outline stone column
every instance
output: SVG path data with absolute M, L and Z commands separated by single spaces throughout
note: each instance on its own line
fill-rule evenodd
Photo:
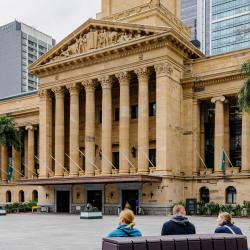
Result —
M 214 172 L 218 174 L 222 174 L 221 168 L 222 156 L 222 150 L 224 147 L 224 105 L 225 97 L 223 96 L 219 96 L 221 97 L 216 97 L 212 98 L 211 102 L 214 103 L 215 103 L 215 126 L 214 151 Z
M 67 86 L 68 89 L 70 94 L 70 145 L 70 160 L 69 158 L 70 164 L 70 176 L 77 176 L 78 174 L 80 161 L 79 152 L 79 88 L 78 84 L 74 83 Z
M 64 112 L 64 88 L 62 87 L 56 87 L 51 90 L 55 93 L 55 177 L 62 177 L 64 173 L 64 168 L 63 170 L 64 162 Z
M 39 178 L 47 178 L 48 176 L 49 170 L 52 170 L 52 157 L 51 159 L 52 151 L 52 101 L 51 96 L 49 90 L 40 90 L 39 93 L 40 100 L 39 101 L 39 127 L 40 125 L 39 134 L 39 168 Z
M 246 112 L 243 112 L 242 115 L 242 165 L 241 171 L 244 173 L 250 173 L 250 114 Z
M 130 169 L 129 163 L 127 159 L 129 159 L 129 154 L 130 122 L 130 80 L 128 72 L 121 72 L 116 75 L 119 81 L 120 85 L 120 111 L 119 132 L 119 167 L 120 165 L 119 172 L 121 174 L 129 174 L 129 167 Z
M 6 147 L 2 146 L 1 147 L 1 173 L 2 181 L 3 181 L 7 180 L 8 166 L 8 149 Z
M 27 171 L 26 175 L 29 179 L 33 178 L 34 172 L 34 149 L 35 145 L 34 138 L 34 127 L 32 126 L 26 126 L 26 130 L 28 131 L 28 147 L 27 153 L 28 151 L 27 158 Z
M 16 150 L 13 146 L 12 149 L 12 163 L 14 168 L 13 170 L 14 180 L 16 180 L 20 179 L 21 175 L 20 177 L 21 169 L 21 151 Z
M 111 77 L 107 76 L 106 76 L 99 78 L 102 88 L 102 164 L 102 174 L 105 175 L 110 175 L 112 172 L 112 164 L 111 166 L 112 160 L 112 81 Z
M 86 103 L 85 108 L 86 110 L 85 115 L 86 113 L 85 122 L 85 171 L 85 175 L 88 176 L 93 176 L 95 168 L 94 169 L 95 159 L 95 89 L 96 85 L 94 81 L 92 80 L 87 80 L 82 83 L 85 89 L 86 95 Z
M 138 135 L 138 173 L 143 174 L 147 174 L 149 171 L 149 163 L 147 158 L 149 149 L 149 94 L 148 90 L 149 72 L 147 68 L 143 68 L 139 68 L 135 70 L 135 72 L 138 78 L 138 100 Z
M 155 65 L 156 77 L 156 172 L 165 174 L 173 172 L 173 168 L 171 160 L 174 156 L 171 153 L 173 145 L 172 146 L 171 140 L 176 140 L 172 136 L 170 129 L 171 129 L 169 125 L 173 124 L 171 120 L 170 99 L 171 97 L 169 87 L 170 78 L 173 72 L 173 69 L 171 65 L 167 63 L 162 63 Z

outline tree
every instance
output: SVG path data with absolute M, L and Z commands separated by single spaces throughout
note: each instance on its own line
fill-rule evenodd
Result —
M 5 116 L 0 117 L 0 144 L 5 147 L 11 147 L 13 146 L 16 150 L 20 151 L 21 147 L 21 137 L 20 133 L 15 127 L 15 123 L 12 117 L 11 117 L 7 115 Z
M 250 60 L 249 60 L 243 64 L 241 68 L 241 73 L 245 75 L 246 79 L 243 85 L 238 93 L 238 100 L 240 107 L 242 110 L 243 111 L 250 113 Z

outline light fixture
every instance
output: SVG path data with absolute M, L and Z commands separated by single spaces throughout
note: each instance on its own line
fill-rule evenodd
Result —
M 76 195 L 77 199 L 79 199 L 80 195 L 80 193 L 78 191 Z
M 50 194 L 46 193 L 46 199 L 48 199 L 49 195 Z

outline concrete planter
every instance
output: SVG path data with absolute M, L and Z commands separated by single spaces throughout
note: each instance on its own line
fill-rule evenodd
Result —
M 80 219 L 102 219 L 103 217 L 102 212 L 81 212 L 80 217 Z

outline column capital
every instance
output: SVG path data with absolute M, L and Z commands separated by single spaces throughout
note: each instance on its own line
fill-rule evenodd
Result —
M 65 90 L 64 87 L 60 86 L 56 86 L 58 87 L 55 87 L 51 89 L 52 91 L 53 93 L 54 91 L 55 96 L 58 97 L 63 97 L 64 95 Z
M 79 84 L 77 83 L 71 83 L 66 86 L 66 87 L 68 90 L 70 94 L 71 95 L 78 94 L 80 89 Z
M 51 91 L 50 93 L 49 89 L 40 89 L 38 93 L 40 98 L 42 98 L 51 97 Z
M 148 79 L 149 73 L 149 71 L 147 67 L 140 67 L 142 68 L 138 68 L 134 70 L 134 71 L 137 76 L 139 80 Z
M 109 76 L 102 76 L 98 78 L 99 83 L 100 82 L 103 89 L 111 89 L 112 87 L 112 78 Z
M 92 79 L 87 79 L 83 81 L 82 84 L 84 87 L 86 92 L 90 92 L 95 90 L 97 84 L 95 83 L 97 82 Z
M 211 100 L 212 103 L 216 103 L 217 101 L 224 102 L 226 100 L 225 96 L 220 96 L 218 97 L 213 97 Z
M 34 130 L 34 126 L 32 125 L 27 125 L 25 128 L 25 130 L 32 130 L 30 131 Z
M 154 68 L 155 70 L 157 75 L 163 75 L 170 76 L 172 75 L 174 70 L 173 66 L 169 63 L 160 63 L 155 65 L 154 64 Z
M 130 80 L 130 76 L 129 72 L 123 71 L 125 72 L 120 72 L 114 75 L 116 76 L 116 77 L 119 81 L 121 83 L 125 81 L 128 82 L 126 81 Z

